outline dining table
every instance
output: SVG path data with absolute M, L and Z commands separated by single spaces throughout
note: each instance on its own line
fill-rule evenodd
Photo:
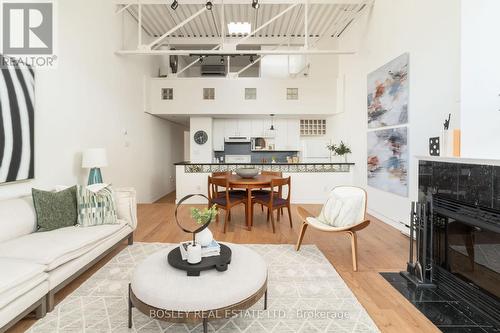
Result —
M 219 176 L 213 178 L 227 178 L 231 189 L 242 189 L 246 190 L 247 195 L 246 196 L 247 201 L 246 206 L 245 217 L 246 221 L 246 225 L 249 231 L 251 230 L 253 223 L 253 216 L 252 197 L 251 193 L 253 189 L 270 188 L 271 186 L 271 181 L 274 179 L 279 179 L 279 176 L 258 174 L 258 175 L 252 178 L 243 178 L 236 174 L 229 174 L 231 175 Z

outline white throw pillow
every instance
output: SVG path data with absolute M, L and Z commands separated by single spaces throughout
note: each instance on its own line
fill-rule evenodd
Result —
M 329 198 L 327 200 L 322 208 L 321 212 L 317 219 L 321 222 L 325 224 L 333 226 L 341 211 L 343 205 L 342 201 L 338 199 L 335 195 L 330 194 Z

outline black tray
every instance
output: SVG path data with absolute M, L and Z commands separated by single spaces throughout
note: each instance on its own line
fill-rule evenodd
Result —
M 220 244 L 220 255 L 216 256 L 208 257 L 204 257 L 200 263 L 196 264 L 191 264 L 186 261 L 188 260 L 182 260 L 181 252 L 179 246 L 169 252 L 168 257 L 167 255 L 168 263 L 173 267 L 183 270 L 187 272 L 187 276 L 200 276 L 200 272 L 205 270 L 214 269 L 214 268 L 218 271 L 226 271 L 231 261 L 232 252 L 230 248 L 224 244 Z

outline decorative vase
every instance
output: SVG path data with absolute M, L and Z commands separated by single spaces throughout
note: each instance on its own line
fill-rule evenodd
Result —
M 195 264 L 200 263 L 202 259 L 201 254 L 201 245 L 196 243 L 192 243 L 188 245 L 187 250 L 187 260 L 189 264 Z
M 209 246 L 213 239 L 213 235 L 209 228 L 206 228 L 201 231 L 195 234 L 195 240 L 197 244 L 199 244 L 204 247 Z

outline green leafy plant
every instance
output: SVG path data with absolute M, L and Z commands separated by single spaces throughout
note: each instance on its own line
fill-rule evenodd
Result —
M 347 146 L 342 140 L 339 145 L 333 144 L 331 144 L 327 145 L 327 149 L 331 151 L 334 155 L 343 156 L 352 153 L 352 152 L 349 146 Z
M 217 215 L 219 213 L 217 208 L 215 204 L 209 208 L 205 208 L 201 210 L 197 208 L 192 207 L 190 210 L 191 216 L 196 222 L 198 224 L 202 225 L 208 223 L 214 219 Z

